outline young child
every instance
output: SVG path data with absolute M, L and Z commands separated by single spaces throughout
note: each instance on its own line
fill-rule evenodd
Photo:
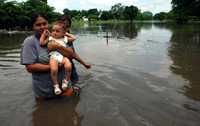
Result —
M 56 51 L 51 51 L 50 54 L 50 64 L 51 76 L 53 83 L 54 89 L 54 93 L 57 95 L 61 94 L 62 92 L 59 86 L 58 80 L 57 79 L 58 65 L 63 65 L 67 73 L 66 76 L 62 82 L 62 90 L 66 90 L 68 87 L 70 83 L 70 79 L 71 75 L 72 67 L 70 60 L 66 57 L 63 56 L 63 55 Z M 41 46 L 45 45 L 50 41 L 52 40 L 59 43 L 60 44 L 65 47 L 68 42 L 71 42 L 75 40 L 75 38 L 74 36 L 70 34 L 66 34 L 66 30 L 67 28 L 61 22 L 57 21 L 58 22 L 54 22 L 53 24 L 51 33 L 48 32 L 48 30 L 44 31 L 41 36 L 40 39 L 40 44 Z
M 66 35 L 70 35 L 74 37 L 74 41 L 76 38 L 71 34 L 70 34 L 71 20 L 69 16 L 66 15 L 61 17 L 57 20 L 60 22 L 64 22 L 63 23 L 66 27 Z M 81 64 L 87 69 L 90 69 L 91 67 L 91 65 L 85 62 L 76 52 L 73 46 L 73 43 L 68 43 L 70 48 L 72 48 L 74 52 L 74 59 L 76 60 Z

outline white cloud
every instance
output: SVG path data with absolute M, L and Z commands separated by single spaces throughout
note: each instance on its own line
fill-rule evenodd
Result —
M 167 12 L 171 10 L 171 0 L 154 0 L 143 2 L 142 1 L 144 0 L 141 0 L 137 3 L 138 7 L 139 8 L 143 11 L 150 11 L 154 13 L 154 14 L 160 12 Z
M 48 4 L 51 6 L 55 7 L 55 8 L 57 12 L 62 12 L 63 10 L 63 8 L 64 10 L 69 3 L 69 0 L 48 0 Z
M 135 5 L 133 4 L 139 0 L 116 0 L 118 1 L 114 0 L 81 0 L 81 7 L 83 7 L 88 8 L 86 9 L 95 8 L 108 10 L 111 9 L 112 6 L 118 3 L 121 3 L 123 5 Z M 85 8 L 81 8 L 83 9 Z
M 122 5 L 127 6 L 133 5 L 138 7 L 142 12 L 145 11 L 150 11 L 154 13 L 154 14 L 162 11 L 167 12 L 170 10 L 171 10 L 171 0 L 48 0 L 48 4 L 51 6 L 55 7 L 56 11 L 61 12 L 62 14 L 63 9 L 67 8 L 71 10 L 75 9 L 76 10 L 86 10 L 90 9 L 95 8 L 103 10 L 109 10 L 112 8 L 110 7 L 114 5 L 117 3 L 122 3 Z M 25 0 L 17 0 L 20 1 L 27 1 Z

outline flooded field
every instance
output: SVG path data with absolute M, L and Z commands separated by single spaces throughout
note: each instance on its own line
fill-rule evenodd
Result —
M 28 33 L 4 34 L 0 34 L 0 100 L 0 118 L 1 126 L 72 126 L 200 126 L 200 120 L 200 60 L 200 24 L 177 25 L 160 23 L 122 23 L 118 24 L 114 24 L 88 25 L 83 28 L 75 28 L 71 31 L 78 37 L 74 45 L 77 52 L 87 61 L 92 64 L 92 70 L 87 70 L 76 61 L 76 64 L 80 78 L 79 84 L 83 86 L 82 92 L 80 96 L 72 99 L 58 99 L 36 102 L 33 95 L 31 81 L 31 76 L 20 63 L 20 52 L 21 44 Z

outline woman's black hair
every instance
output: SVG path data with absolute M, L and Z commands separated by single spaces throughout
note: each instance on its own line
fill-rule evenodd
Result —
M 36 21 L 38 17 L 42 17 L 46 20 L 48 21 L 48 19 L 46 15 L 42 13 L 36 12 L 35 11 L 32 15 L 30 24 L 32 28 L 33 25 Z

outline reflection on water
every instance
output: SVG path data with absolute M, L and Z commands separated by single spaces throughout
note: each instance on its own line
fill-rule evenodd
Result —
M 4 50 L 8 50 L 6 51 L 13 49 L 19 49 L 21 44 L 24 39 L 28 34 L 29 33 L 25 34 L 20 33 L 16 34 L 6 34 L 0 33 L 1 42 L 0 43 L 0 51 Z
M 200 100 L 200 80 L 199 76 L 200 72 L 200 66 L 199 68 L 200 61 L 199 56 L 200 58 L 200 26 L 198 25 L 194 25 L 192 28 L 189 24 L 189 26 L 185 26 L 175 27 L 173 29 L 173 35 L 171 38 L 171 45 L 169 50 L 169 54 L 173 61 L 173 63 L 170 68 L 171 70 L 172 71 L 177 74 L 180 75 L 188 81 L 188 84 L 184 86 L 185 94 L 191 98 L 196 100 Z
M 84 28 L 74 28 L 73 32 L 77 37 L 75 44 L 76 51 L 87 61 L 93 65 L 92 70 L 86 70 L 80 64 L 76 63 L 77 69 L 80 76 L 80 83 L 83 87 L 80 97 L 69 99 L 63 98 L 37 102 L 34 99 L 32 91 L 31 78 L 30 74 L 25 71 L 24 66 L 20 65 L 20 47 L 23 40 L 29 34 L 0 34 L 1 41 L 0 44 L 0 79 L 1 83 L 0 88 L 0 118 L 1 126 L 42 126 L 46 125 L 51 126 L 59 125 L 80 126 L 102 126 L 107 125 L 124 126 L 169 126 L 173 125 L 180 126 L 199 126 L 200 110 L 200 88 L 199 81 L 200 69 L 198 66 L 200 62 L 199 56 L 200 56 L 200 24 L 191 24 L 182 26 L 178 26 L 173 24 L 157 23 L 114 23 L 112 24 L 89 25 Z
M 71 126 L 80 126 L 81 124 L 81 119 L 84 117 L 80 117 L 78 113 L 76 112 L 76 108 L 79 101 L 79 97 L 72 99 L 67 99 L 63 98 L 59 99 L 53 99 L 45 101 L 40 102 L 38 101 L 35 107 L 35 109 L 32 115 L 32 120 L 33 126 L 60 126 L 64 125 Z
M 109 33 L 109 37 L 112 38 L 122 39 L 127 38 L 132 39 L 136 37 L 141 27 L 141 24 L 138 24 L 136 27 L 136 24 L 132 23 L 126 23 L 118 24 L 120 23 L 116 23 L 112 24 L 102 24 L 97 26 L 87 27 L 84 29 L 73 29 L 80 34 L 93 34 L 97 35 L 96 34 L 101 37 L 103 37 L 100 35 L 105 35 L 106 37 L 105 33 Z
M 19 62 L 20 52 L 21 44 L 26 36 L 28 35 L 28 33 L 26 34 L 22 33 L 12 34 L 0 33 L 0 39 L 1 37 L 0 46 L 0 68 L 5 69 L 3 68 L 10 69 L 14 67 L 15 68 L 20 65 L 18 64 Z M 17 66 L 16 64 L 17 62 Z

